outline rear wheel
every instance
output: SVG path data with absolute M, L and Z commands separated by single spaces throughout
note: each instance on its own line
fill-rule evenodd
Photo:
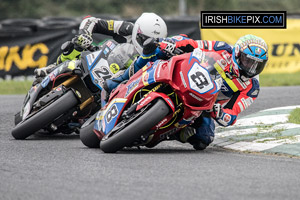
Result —
M 94 128 L 94 121 L 88 125 L 80 129 L 80 138 L 82 143 L 86 146 L 90 148 L 99 148 L 100 146 L 100 140 L 94 132 L 93 130 Z
M 46 107 L 42 109 L 35 114 L 24 121 L 20 122 L 12 131 L 12 136 L 16 139 L 24 139 L 31 135 L 37 131 L 43 128 L 49 124 L 58 117 L 66 112 L 78 104 L 78 101 L 74 94 L 72 90 L 69 90 L 68 92 L 50 104 Z
M 119 132 L 115 133 L 111 136 L 107 135 L 101 140 L 100 145 L 101 150 L 105 152 L 106 153 L 114 153 L 122 148 L 131 144 L 137 139 L 145 133 L 146 133 L 153 127 L 163 119 L 169 112 L 169 108 L 166 104 L 163 99 L 157 99 L 159 100 L 142 115 L 134 121 L 129 124 L 125 126 L 125 128 L 120 130 Z

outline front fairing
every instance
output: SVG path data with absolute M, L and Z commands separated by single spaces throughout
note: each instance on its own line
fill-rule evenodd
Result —
M 176 128 L 181 128 L 189 124 L 204 111 L 212 109 L 222 83 L 221 79 L 213 66 L 218 62 L 213 62 L 209 60 L 213 56 L 218 59 L 218 55 L 206 55 L 204 52 L 194 51 L 195 52 L 176 56 L 169 60 L 159 60 L 153 63 L 149 63 L 135 74 L 124 84 L 120 84 L 111 94 L 107 105 L 100 110 L 97 116 L 94 129 L 103 133 L 108 134 L 118 122 L 118 120 L 122 114 L 128 103 L 133 101 L 131 100 L 136 97 L 136 92 L 150 85 L 161 83 L 168 85 L 177 93 L 180 100 L 184 105 L 184 112 L 181 118 L 178 122 Z M 168 130 L 172 130 L 171 126 Z
M 119 66 L 121 65 L 111 59 L 110 60 L 110 56 L 118 45 L 117 43 L 111 40 L 107 41 L 100 47 L 98 51 L 92 52 L 86 52 L 82 53 L 81 58 L 83 66 L 88 71 L 93 83 L 101 90 L 102 90 L 104 82 L 108 79 L 110 79 L 117 73 L 124 69 L 124 66 Z
M 70 61 L 74 63 L 73 64 L 67 63 L 66 62 L 61 64 L 49 74 L 39 83 L 32 87 L 28 92 L 24 100 L 23 106 L 21 110 L 20 114 L 23 120 L 28 116 L 32 109 L 33 105 L 39 96 L 39 95 L 42 91 L 43 90 L 48 90 L 47 88 L 51 89 L 53 87 L 53 83 L 59 75 L 67 73 L 72 73 L 72 72 L 75 68 L 75 61 Z
M 210 52 L 208 53 L 200 50 L 200 49 L 196 49 L 191 53 L 189 53 L 173 57 L 170 61 L 160 66 L 157 70 L 156 81 L 168 83 L 176 91 L 186 107 L 190 108 L 192 110 L 210 110 L 214 103 L 219 92 L 220 88 L 222 84 L 222 79 L 219 73 L 216 71 L 215 66 L 219 65 L 219 60 L 223 58 L 218 54 L 214 52 Z

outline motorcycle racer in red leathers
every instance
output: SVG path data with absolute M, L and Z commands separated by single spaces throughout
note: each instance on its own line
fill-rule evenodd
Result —
M 192 52 L 196 47 L 204 51 L 213 51 L 219 54 L 223 58 L 216 61 L 222 66 L 216 69 L 224 81 L 216 102 L 212 111 L 205 112 L 198 118 L 194 122 L 191 126 L 185 128 L 180 132 L 175 135 L 175 139 L 184 142 L 189 142 L 197 150 L 204 150 L 214 139 L 215 125 L 214 120 L 221 126 L 229 126 L 235 123 L 239 114 L 250 106 L 257 97 L 259 93 L 259 83 L 258 74 L 262 72 L 268 60 L 268 49 L 267 45 L 263 39 L 253 35 L 246 35 L 240 38 L 233 47 L 224 42 L 218 41 L 208 41 L 204 40 L 196 41 L 189 38 L 183 35 L 173 37 L 161 40 L 159 49 L 150 44 L 145 44 L 143 53 L 125 73 L 119 77 L 117 81 L 111 80 L 107 80 L 107 87 L 103 92 L 106 90 L 109 92 L 119 84 L 117 83 L 129 78 L 131 74 L 135 73 L 144 66 L 149 61 L 153 61 L 161 59 L 167 55 L 174 55 L 174 50 L 179 49 L 185 52 Z
M 220 90 L 213 112 L 204 115 L 195 121 L 195 122 L 192 126 L 185 129 L 179 136 L 179 141 L 187 141 L 193 145 L 195 149 L 204 149 L 214 140 L 214 124 L 211 119 L 212 118 L 221 126 L 229 126 L 235 123 L 239 114 L 250 106 L 257 97 L 259 93 L 259 81 L 258 74 L 262 72 L 268 60 L 268 47 L 264 40 L 254 35 L 247 35 L 240 38 L 236 43 L 233 48 L 224 42 L 216 41 L 198 41 L 197 47 L 204 51 L 215 51 L 224 58 L 218 61 L 221 67 L 216 69 L 223 79 L 223 84 Z

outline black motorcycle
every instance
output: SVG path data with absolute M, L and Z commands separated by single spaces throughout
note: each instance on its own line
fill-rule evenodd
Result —
M 100 95 L 103 83 L 107 79 L 112 77 L 116 71 L 111 67 L 117 65 L 114 63 L 109 63 L 107 59 L 109 54 L 117 45 L 116 41 L 108 40 L 100 47 L 95 51 L 84 51 L 81 55 L 81 59 L 72 61 L 67 61 L 59 65 L 39 83 L 31 87 L 25 98 L 21 111 L 15 115 L 15 126 L 12 131 L 12 136 L 16 139 L 24 139 L 38 131 L 43 130 L 47 133 L 51 134 L 60 133 L 69 134 L 73 132 L 78 132 L 82 124 L 99 110 L 101 106 L 101 99 Z M 118 66 L 121 71 L 122 68 Z

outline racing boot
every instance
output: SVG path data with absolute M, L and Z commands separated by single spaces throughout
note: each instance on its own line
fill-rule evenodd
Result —
M 193 146 L 195 150 L 204 150 L 209 144 L 213 142 L 214 138 L 215 125 L 213 119 L 210 117 L 203 115 L 196 119 L 193 125 L 195 129 L 196 134 L 190 137 L 187 141 Z
M 171 135 L 170 140 L 174 140 L 174 139 L 182 143 L 186 143 L 190 137 L 196 134 L 196 132 L 195 128 L 189 127 L 184 127 L 186 128 L 182 129 L 178 132 L 172 136 Z
M 194 135 L 188 139 L 188 142 L 192 145 L 195 150 L 202 150 L 206 149 L 206 147 L 210 144 L 208 143 L 207 143 L 198 138 L 196 135 Z
M 214 135 L 215 125 L 212 118 L 208 117 L 201 116 L 195 120 L 194 124 L 188 127 L 186 127 L 179 132 L 174 135 L 174 139 L 183 143 L 187 142 L 191 144 L 195 150 L 204 150 L 209 144 L 213 142 L 214 138 Z

